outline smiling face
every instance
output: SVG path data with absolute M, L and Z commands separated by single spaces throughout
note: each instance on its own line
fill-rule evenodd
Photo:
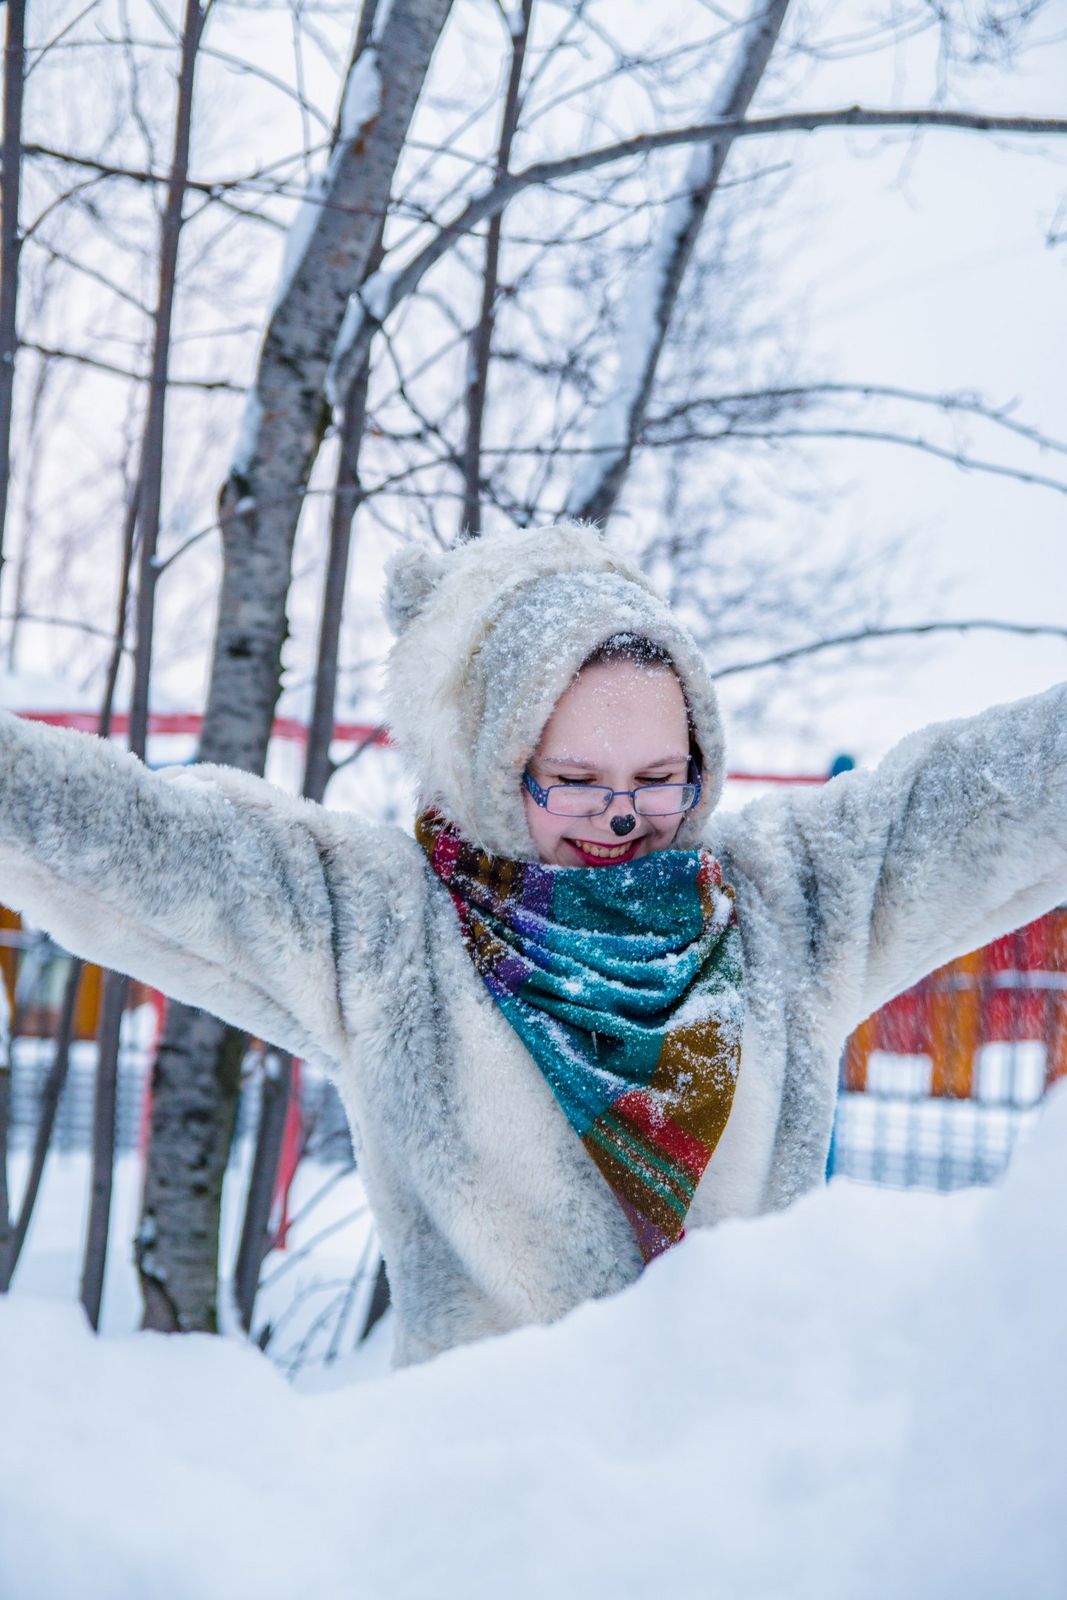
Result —
M 689 728 L 686 707 L 679 681 L 671 667 L 662 663 L 649 665 L 618 659 L 585 666 L 561 696 L 527 765 L 543 789 L 553 784 L 584 782 L 628 791 L 645 784 L 687 782 L 689 755 Z M 617 794 L 607 812 L 595 817 L 579 818 L 553 815 L 537 804 L 524 788 L 523 797 L 531 838 L 542 862 L 562 866 L 600 866 L 631 860 L 671 846 L 684 816 L 637 816 L 634 829 L 621 841 L 611 828 L 612 818 L 634 813 L 629 796 Z

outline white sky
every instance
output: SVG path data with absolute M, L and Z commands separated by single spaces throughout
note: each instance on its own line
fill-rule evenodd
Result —
M 1067 145 L 930 129 L 913 140 L 908 135 L 829 130 L 796 142 L 797 171 L 781 223 L 796 241 L 786 283 L 810 317 L 811 345 L 825 355 L 826 376 L 934 390 L 978 390 L 990 404 L 1016 403 L 1014 416 L 1066 442 L 1067 244 L 1049 250 L 1042 241 L 1067 191 Z M 836 509 L 837 534 L 863 540 L 909 526 L 918 538 L 912 597 L 894 605 L 893 621 L 972 616 L 1067 625 L 1067 495 L 957 468 L 899 447 L 842 441 L 826 445 L 826 461 L 857 485 Z M 1067 676 L 1067 642 L 983 633 L 877 647 L 888 668 L 878 686 L 872 674 L 843 671 L 839 696 L 818 714 L 824 748 L 794 748 L 795 760 L 815 771 L 840 748 L 871 761 L 911 727 L 1042 689 Z M 934 80 L 929 43 L 916 41 L 904 49 L 820 67 L 802 92 L 803 105 L 929 105 Z M 1067 44 L 1049 45 L 1008 74 L 975 73 L 948 98 L 950 106 L 1062 116 Z M 1000 430 L 973 427 L 970 453 L 1067 481 L 1067 457 L 1015 442 Z M 731 727 L 735 755 L 779 764 L 791 741 L 785 725 L 751 750 L 742 729 Z M 868 8 L 852 4 L 837 11 L 839 33 L 866 16 Z M 1067 5 L 1047 13 L 1038 37 L 1067 25 Z

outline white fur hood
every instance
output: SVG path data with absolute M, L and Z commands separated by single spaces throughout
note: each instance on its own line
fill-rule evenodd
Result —
M 394 735 L 419 784 L 421 803 L 436 805 L 471 842 L 510 858 L 532 859 L 533 850 L 521 800 L 520 775 L 556 703 L 589 653 L 620 631 L 645 636 L 668 651 L 681 679 L 704 762 L 704 788 L 699 804 L 684 820 L 676 840 L 682 849 L 696 844 L 722 791 L 724 744 L 716 693 L 695 642 L 636 567 L 613 552 L 594 526 L 573 521 L 546 528 L 487 535 L 441 554 L 424 549 L 406 550 L 391 563 L 384 605 L 398 637 L 390 656 L 387 679 L 388 711 Z

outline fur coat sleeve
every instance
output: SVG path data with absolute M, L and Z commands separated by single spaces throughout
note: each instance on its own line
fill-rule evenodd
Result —
M 334 851 L 371 855 L 375 829 L 281 792 L 262 780 L 238 771 L 204 765 L 151 771 L 134 757 L 91 735 L 46 727 L 0 712 L 0 902 L 27 914 L 73 953 L 110 966 L 328 1068 L 344 1048 L 336 978 L 330 860 Z
M 901 741 L 874 771 L 845 773 L 821 788 L 755 802 L 731 820 L 727 842 L 743 880 L 804 975 L 808 1001 L 832 1019 L 832 1032 L 841 1039 L 870 1013 L 947 961 L 980 946 L 1067 901 L 1067 683 L 1032 697 L 991 708 L 975 717 L 926 727 Z

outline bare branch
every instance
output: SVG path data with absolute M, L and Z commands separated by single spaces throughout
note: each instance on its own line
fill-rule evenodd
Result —
M 138 297 L 98 269 L 77 260 L 61 250 L 50 241 L 35 236 L 33 241 L 34 247 L 42 252 L 48 259 L 59 263 L 97 283 L 147 318 L 150 314 L 148 308 Z
M 1067 627 L 1038 624 L 1020 624 L 994 619 L 962 619 L 957 621 L 943 620 L 895 626 L 865 628 L 784 650 L 762 658 L 715 669 L 713 675 L 716 680 L 779 665 L 829 649 L 891 638 L 928 635 L 940 632 L 993 631 L 1025 636 L 1049 636 L 1067 639 Z
M 110 643 L 114 642 L 114 630 L 97 626 L 78 619 L 46 614 L 32 613 L 20 609 L 17 613 L 8 613 L 0 614 L 0 621 L 7 622 L 17 621 L 75 630 Z M 124 645 L 122 649 L 129 654 L 129 647 Z
M 360 471 L 360 453 L 367 429 L 368 394 L 371 374 L 369 361 L 357 370 L 341 411 L 338 429 L 338 447 L 333 500 L 330 507 L 329 542 L 324 574 L 312 710 L 308 727 L 302 795 L 321 803 L 334 770 L 330 748 L 336 717 L 336 697 L 341 628 L 347 584 L 353 523 L 364 494 Z M 381 259 L 383 244 L 381 229 L 367 265 L 371 271 Z M 365 14 L 360 26 L 372 29 L 374 19 Z
M 365 752 L 369 748 L 379 743 L 383 735 L 388 732 L 388 724 L 380 724 L 371 730 L 353 749 L 348 755 L 331 765 L 331 777 L 356 762 Z
M 88 0 L 88 3 L 67 22 L 54 37 L 41 46 L 27 46 L 27 54 L 32 56 L 32 60 L 28 61 L 25 74 L 26 79 L 50 52 L 57 48 L 67 36 L 98 4 L 100 0 Z
M 314 119 L 327 134 L 330 130 L 330 121 L 315 104 L 296 88 L 258 64 L 254 64 L 215 47 L 204 47 L 202 54 L 232 67 L 240 74 L 254 77 L 285 95 L 296 103 L 304 119 Z
M 134 168 L 36 143 L 26 143 L 22 148 L 25 156 L 49 160 L 90 170 L 104 176 L 165 187 L 169 181 L 168 174 L 154 171 L 148 168 Z M 204 180 L 188 178 L 185 186 L 187 190 L 202 193 L 213 199 L 232 191 L 253 188 L 278 167 L 290 166 L 303 159 L 305 152 L 301 151 L 277 159 L 239 177 Z M 308 150 L 307 154 L 317 154 L 326 146 L 321 143 Z M 271 186 L 270 193 L 283 195 L 287 192 L 283 187 Z
M 903 445 L 952 463 L 966 471 L 973 470 L 1047 488 L 1062 494 L 1067 494 L 1067 483 L 1041 474 L 984 460 L 936 444 L 921 437 L 884 430 L 841 427 L 837 428 L 809 429 L 778 426 L 762 431 L 732 427 L 728 425 L 717 433 L 702 433 L 696 430 L 672 436 L 668 441 L 650 441 L 672 446 L 687 443 L 749 440 L 765 445 L 788 439 L 817 439 L 836 438 Z
M 1036 428 L 1019 422 L 1009 416 L 1007 406 L 996 407 L 979 399 L 977 395 L 959 392 L 939 394 L 884 384 L 857 382 L 815 382 L 693 398 L 673 405 L 647 420 L 646 429 L 665 428 L 671 423 L 705 409 L 719 411 L 781 400 L 800 400 L 827 395 L 862 395 L 868 397 L 898 399 L 944 410 L 970 413 L 1014 433 L 1039 447 L 1067 454 L 1067 443 L 1055 439 Z
M 130 370 L 87 353 L 65 350 L 59 347 L 46 346 L 30 340 L 20 340 L 20 348 L 31 350 L 44 357 L 76 363 L 138 384 L 151 382 L 151 375 Z M 197 379 L 175 378 L 169 375 L 165 380 L 168 388 L 191 389 L 199 391 L 221 391 L 240 395 L 246 393 L 246 386 L 226 379 Z

